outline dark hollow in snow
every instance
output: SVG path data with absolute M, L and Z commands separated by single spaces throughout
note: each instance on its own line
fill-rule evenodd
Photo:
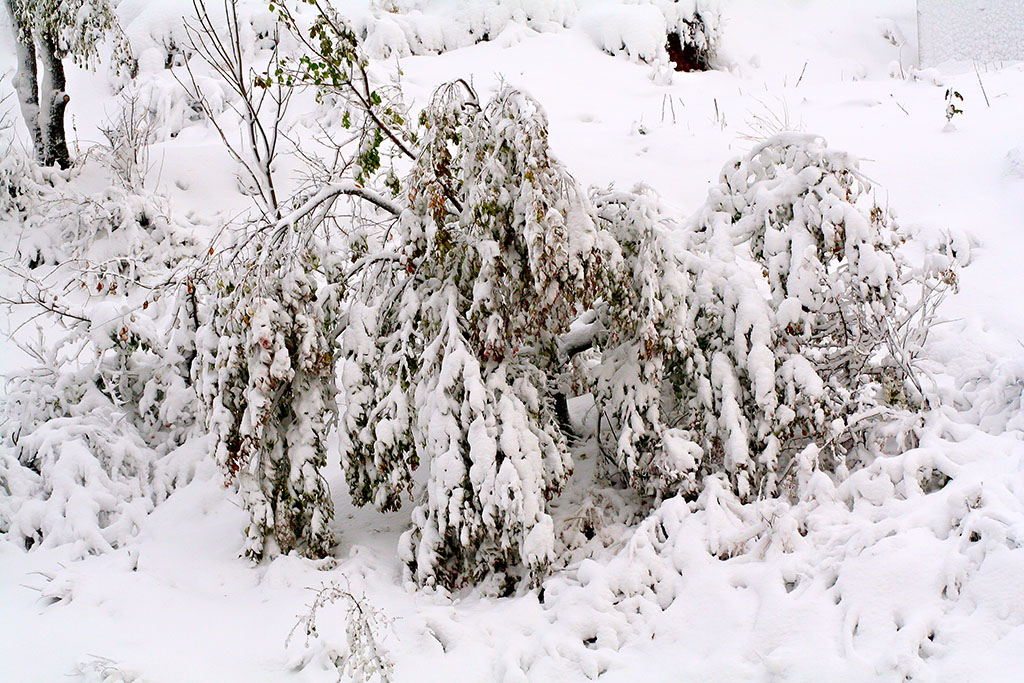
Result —
M 674 64 L 675 70 L 683 72 L 704 71 L 709 69 L 706 58 L 700 54 L 693 44 L 683 44 L 679 32 L 668 33 L 666 47 L 670 61 Z

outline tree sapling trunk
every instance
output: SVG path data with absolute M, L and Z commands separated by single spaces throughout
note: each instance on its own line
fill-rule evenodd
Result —
M 16 90 L 23 118 L 33 143 L 33 148 L 37 159 L 42 160 L 44 156 L 42 133 L 39 120 L 40 111 L 39 106 L 38 71 L 35 46 L 31 36 L 31 30 L 21 21 L 14 5 L 14 0 L 5 0 L 5 4 L 12 21 L 12 28 L 15 34 L 15 46 L 17 62 L 17 69 L 13 84 Z
M 43 34 L 39 39 L 43 75 L 40 86 L 40 100 L 42 107 L 41 124 L 44 144 L 43 163 L 48 166 L 56 165 L 63 169 L 70 168 L 70 156 L 67 145 L 64 121 L 67 104 L 70 98 L 66 92 L 66 79 L 62 61 L 58 55 L 56 44 L 51 36 Z

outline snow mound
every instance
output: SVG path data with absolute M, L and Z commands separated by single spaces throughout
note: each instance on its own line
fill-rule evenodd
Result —
M 1019 180 L 1024 179 L 1024 147 L 1015 147 L 1006 154 L 1004 161 L 1004 174 L 1008 179 Z
M 934 412 L 919 446 L 900 455 L 881 458 L 837 486 L 821 473 L 806 481 L 797 504 L 772 499 L 741 504 L 723 483 L 710 479 L 696 502 L 670 498 L 623 538 L 612 560 L 585 559 L 567 574 L 545 583 L 545 607 L 579 638 L 577 651 L 589 653 L 588 672 L 629 665 L 632 673 L 670 669 L 685 677 L 734 677 L 750 679 L 776 672 L 790 679 L 847 676 L 871 678 L 883 671 L 917 679 L 968 671 L 998 648 L 1012 647 L 1024 622 L 1024 594 L 1011 576 L 1024 572 L 1024 483 L 1019 470 L 1024 451 L 1019 420 L 1005 432 L 991 435 L 971 425 L 972 415 L 945 409 Z M 977 391 L 1015 397 L 1016 402 L 1002 405 L 1000 411 L 1019 419 L 1019 378 L 1011 382 L 997 379 Z M 643 652 L 654 638 L 685 644 L 668 662 L 644 663 Z M 709 668 L 707 662 L 732 662 L 727 671 Z M 795 644 L 814 658 L 799 656 Z

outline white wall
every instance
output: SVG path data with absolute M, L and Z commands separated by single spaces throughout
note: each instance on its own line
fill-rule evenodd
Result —
M 919 58 L 922 66 L 931 66 L 947 60 L 985 61 L 1024 60 L 1024 0 L 918 0 L 919 44 Z

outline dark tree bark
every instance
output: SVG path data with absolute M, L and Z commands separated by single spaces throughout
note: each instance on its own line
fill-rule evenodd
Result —
M 40 90 L 43 109 L 41 123 L 43 131 L 44 147 L 43 163 L 49 166 L 56 165 L 63 169 L 70 168 L 70 155 L 68 150 L 64 125 L 65 112 L 69 97 L 66 92 L 66 79 L 62 61 L 58 55 L 56 43 L 50 35 L 42 35 L 39 39 L 39 48 L 43 73 Z
M 15 41 L 17 68 L 13 84 L 17 94 L 23 119 L 31 137 L 35 156 L 41 162 L 45 155 L 40 119 L 38 71 L 35 46 L 31 36 L 31 29 L 21 21 L 15 5 L 15 0 L 4 0 L 6 7 L 11 18 Z

